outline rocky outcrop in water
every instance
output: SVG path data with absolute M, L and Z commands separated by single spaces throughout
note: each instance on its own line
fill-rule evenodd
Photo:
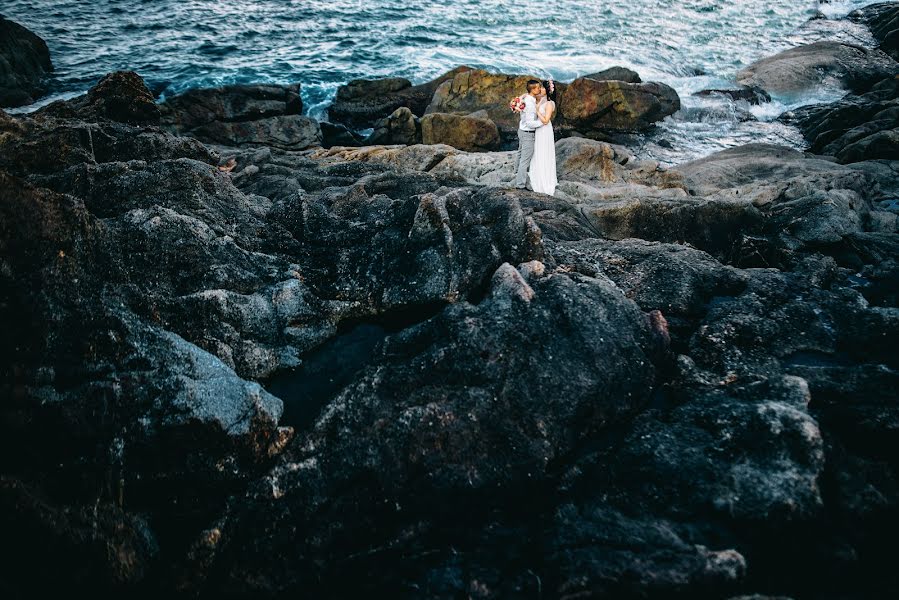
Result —
M 41 82 L 53 69 L 49 51 L 45 41 L 23 26 L 0 15 L 0 107 L 14 107 L 32 103 L 44 93 Z
M 854 91 L 867 89 L 874 83 L 899 71 L 899 64 L 884 52 L 850 44 L 832 41 L 822 41 L 789 49 L 771 57 L 761 59 L 737 73 L 736 82 L 748 86 L 757 86 L 770 93 L 794 97 L 812 90 L 830 78 L 838 81 L 847 88 Z
M 836 157 L 840 162 L 847 163 L 876 159 L 899 159 L 899 78 L 885 78 L 866 92 L 858 95 L 851 94 L 832 104 L 803 107 L 780 118 L 797 126 L 810 143 L 810 150 L 817 153 Z
M 653 82 L 643 83 L 633 83 L 585 78 L 578 78 L 563 90 L 560 102 L 560 114 L 565 124 L 582 132 L 621 132 L 646 130 L 658 121 L 680 109 L 680 100 L 675 91 L 667 85 Z
M 696 93 L 697 96 L 724 96 L 736 101 L 745 101 L 753 105 L 757 105 L 771 101 L 770 95 L 764 90 L 757 86 L 751 87 L 745 86 L 738 89 L 714 89 L 702 90 Z
M 586 78 L 603 81 L 604 80 L 612 80 L 623 81 L 629 83 L 642 83 L 642 80 L 638 73 L 625 67 L 616 66 L 591 74 L 585 75 Z

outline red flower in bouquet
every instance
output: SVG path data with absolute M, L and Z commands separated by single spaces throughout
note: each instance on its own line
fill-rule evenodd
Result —
M 526 105 L 522 97 L 519 96 L 512 99 L 509 104 L 510 108 L 513 112 L 519 113 L 524 111 Z

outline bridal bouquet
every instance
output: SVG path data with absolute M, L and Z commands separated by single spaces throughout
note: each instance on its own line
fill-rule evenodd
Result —
M 519 96 L 512 98 L 509 104 L 510 109 L 514 112 L 518 113 L 522 112 L 525 108 L 525 103 L 523 99 Z

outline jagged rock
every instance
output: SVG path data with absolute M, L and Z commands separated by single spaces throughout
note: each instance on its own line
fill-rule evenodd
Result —
M 182 94 L 166 100 L 160 107 L 162 111 L 162 126 L 174 133 L 190 135 L 206 142 L 231 146 L 260 145 L 293 150 L 299 150 L 322 144 L 323 134 L 318 122 L 301 114 L 300 83 L 288 86 L 257 85 L 234 85 L 215 88 L 190 90 Z
M 39 110 L 34 114 L 63 118 L 74 118 L 90 121 L 105 119 L 126 123 L 141 124 L 158 124 L 160 117 L 160 110 L 142 78 L 134 71 L 116 71 L 105 76 L 85 94 L 74 99 L 54 102 Z
M 503 260 L 521 261 L 542 256 L 540 232 L 517 204 L 497 190 L 464 188 L 438 188 L 434 176 L 424 174 L 401 176 L 384 173 L 361 178 L 352 186 L 328 189 L 276 207 L 272 217 L 303 243 L 304 262 L 307 266 L 304 279 L 321 297 L 333 300 L 338 313 L 327 318 L 332 322 L 341 313 L 355 317 L 460 300 L 479 289 L 490 274 Z
M 781 116 L 781 119 L 796 125 L 811 144 L 810 150 L 816 153 L 834 156 L 843 163 L 848 163 L 874 159 L 896 159 L 899 155 L 899 144 L 895 138 L 899 129 L 899 79 L 887 78 L 871 88 L 868 92 L 858 95 L 849 95 L 831 104 L 804 107 Z
M 422 129 L 418 120 L 408 107 L 400 107 L 389 116 L 381 120 L 376 124 L 372 133 L 365 141 L 365 146 L 378 145 L 390 145 L 401 144 L 410 145 L 422 143 Z
M 559 105 L 560 116 L 567 125 L 583 132 L 594 131 L 619 132 L 644 130 L 680 109 L 680 100 L 676 92 L 667 85 L 653 82 L 645 83 L 630 83 L 619 81 L 598 80 L 590 78 L 578 78 L 563 90 Z
M 854 11 L 848 15 L 848 19 L 861 23 L 867 26 L 879 44 L 879 48 L 897 60 L 899 60 L 899 3 L 893 2 L 883 2 L 872 4 Z
M 555 597 L 650 597 L 670 588 L 718 591 L 733 589 L 747 574 L 747 560 L 734 549 L 713 550 L 691 539 L 689 529 L 672 521 L 640 518 L 598 503 L 564 504 L 554 515 L 552 538 L 548 539 L 547 558 Z
M 637 72 L 624 67 L 616 66 L 592 74 L 584 75 L 585 78 L 597 80 L 610 80 L 623 81 L 629 83 L 642 83 L 642 80 Z
M 755 206 L 745 202 L 722 199 L 703 199 L 683 197 L 636 196 L 624 193 L 624 199 L 588 203 L 580 208 L 600 237 L 613 239 L 638 238 L 649 240 L 676 243 L 688 243 L 726 262 L 738 262 L 743 252 L 742 241 L 749 232 L 759 231 L 763 223 L 763 217 Z
M 367 580 L 377 581 L 388 555 L 364 554 L 366 548 L 388 546 L 409 551 L 410 560 L 401 567 L 406 575 L 392 578 L 392 589 L 421 569 L 411 549 L 425 542 L 419 538 L 436 527 L 463 541 L 465 533 L 454 535 L 434 516 L 464 509 L 471 522 L 514 512 L 510 499 L 544 484 L 554 461 L 568 453 L 590 430 L 603 428 L 618 415 L 630 413 L 646 399 L 654 372 L 642 349 L 648 338 L 648 324 L 638 309 L 609 284 L 592 278 L 546 273 L 539 262 L 516 269 L 505 263 L 494 273 L 487 296 L 477 305 L 462 302 L 450 306 L 433 318 L 386 339 L 380 353 L 325 410 L 306 439 L 291 447 L 284 459 L 225 518 L 229 522 L 217 558 L 230 564 L 233 557 L 242 556 L 240 569 L 232 571 L 228 580 L 207 583 L 243 591 L 320 587 L 332 590 L 364 589 Z M 314 557 L 320 552 L 349 558 L 362 552 L 358 559 L 344 563 L 341 576 L 328 565 L 315 566 Z M 308 533 L 300 540 L 277 533 L 295 525 Z M 375 514 L 391 515 L 389 519 L 373 518 Z M 348 579 L 346 568 L 358 575 Z
M 895 74 L 899 64 L 882 51 L 869 49 L 850 44 L 830 41 L 822 41 L 793 48 L 755 62 L 737 73 L 736 82 L 748 86 L 757 86 L 770 93 L 793 97 L 807 91 L 824 82 L 826 78 L 835 78 L 852 91 L 863 91 L 884 78 Z
M 465 151 L 484 151 L 497 149 L 500 144 L 499 130 L 493 120 L 467 116 L 456 115 L 441 113 L 430 113 L 421 118 L 421 127 L 422 143 L 427 144 L 446 144 Z
M 44 93 L 41 81 L 53 68 L 46 42 L 26 28 L 0 15 L 0 107 L 14 107 L 32 103 Z
M 375 80 L 354 80 L 338 88 L 335 100 L 328 110 L 329 116 L 332 121 L 359 128 L 372 127 L 380 120 L 391 114 L 400 107 L 407 107 L 415 116 L 422 116 L 437 88 L 444 82 L 470 69 L 466 66 L 460 66 L 427 83 L 414 86 L 405 78 L 391 78 Z
M 764 223 L 760 229 L 744 231 L 749 237 L 744 240 L 744 256 L 756 258 L 743 263 L 750 266 L 778 265 L 790 260 L 792 254 L 799 251 L 818 250 L 831 254 L 841 252 L 841 245 L 848 244 L 853 234 L 878 226 L 871 216 L 874 203 L 895 194 L 896 183 L 893 169 L 878 163 L 840 164 L 791 149 L 761 144 L 752 144 L 720 152 L 678 166 L 692 192 L 710 199 L 744 203 L 758 208 Z

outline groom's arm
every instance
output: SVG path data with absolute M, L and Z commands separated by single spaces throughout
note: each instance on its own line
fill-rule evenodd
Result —
M 526 127 L 534 128 L 535 129 L 543 125 L 537 118 L 536 103 L 531 96 L 531 100 L 525 99 L 524 123 Z

